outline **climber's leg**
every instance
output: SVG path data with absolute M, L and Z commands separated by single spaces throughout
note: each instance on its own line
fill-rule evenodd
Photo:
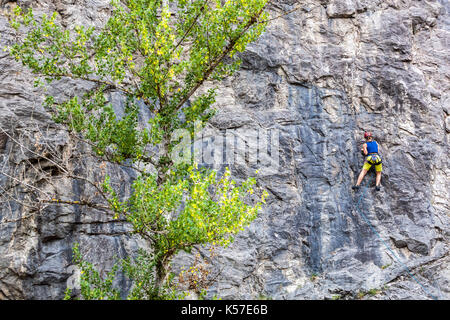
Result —
M 381 181 L 382 165 L 383 164 L 380 164 L 375 166 L 376 172 L 376 185 L 378 191 L 379 189 L 379 188 Z
M 358 187 L 359 187 L 363 179 L 367 173 L 370 168 L 370 163 L 369 166 L 368 170 L 365 163 L 364 166 L 358 178 L 357 182 L 355 186 Z

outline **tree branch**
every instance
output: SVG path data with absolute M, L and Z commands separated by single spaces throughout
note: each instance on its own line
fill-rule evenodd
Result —
M 201 80 L 199 80 L 183 99 L 179 102 L 175 108 L 175 110 L 179 110 L 190 98 L 209 77 L 220 63 L 221 63 L 234 48 L 238 40 L 247 32 L 250 27 L 258 22 L 258 19 L 266 7 L 266 5 L 254 16 L 250 20 L 244 27 L 237 37 L 231 40 L 229 44 L 227 45 L 222 53 L 210 66 L 206 71 L 204 75 Z

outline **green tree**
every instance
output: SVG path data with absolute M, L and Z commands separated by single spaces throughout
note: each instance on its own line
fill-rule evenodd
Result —
M 64 124 L 70 131 L 87 140 L 98 157 L 119 164 L 123 162 L 148 165 L 152 170 L 139 170 L 139 175 L 132 185 L 133 192 L 127 200 L 119 199 L 107 176 L 102 184 L 102 192 L 115 218 L 124 217 L 133 227 L 133 232 L 150 241 L 151 249 L 142 251 L 136 260 L 126 259 L 122 264 L 124 270 L 134 283 L 129 298 L 146 299 L 168 297 L 163 289 L 169 282 L 170 259 L 181 250 L 190 251 L 194 246 L 209 243 L 226 246 L 233 240 L 233 236 L 254 220 L 267 193 L 254 201 L 255 178 L 250 178 L 238 186 L 227 169 L 222 177 L 217 177 L 215 172 L 198 169 L 193 162 L 177 163 L 170 157 L 179 140 L 171 138 L 180 128 L 193 135 L 197 124 L 204 125 L 214 115 L 215 87 L 202 91 L 206 81 L 218 83 L 239 68 L 240 62 L 236 54 L 261 35 L 268 23 L 267 0 L 180 0 L 172 1 L 150 0 L 115 0 L 111 3 L 112 13 L 106 24 L 98 29 L 92 26 L 78 26 L 68 29 L 58 24 L 57 13 L 36 17 L 31 9 L 24 11 L 17 6 L 11 19 L 11 26 L 17 30 L 19 40 L 9 47 L 10 54 L 36 74 L 36 85 L 47 86 L 64 77 L 91 82 L 91 89 L 62 101 L 47 95 L 44 104 L 57 123 Z M 102 284 L 92 266 L 84 263 L 76 250 L 76 261 L 91 277 L 85 278 L 84 298 L 117 298 L 116 291 L 106 295 L 101 292 L 111 290 L 111 275 Z M 125 115 L 118 118 L 106 96 L 109 92 L 118 92 L 126 98 Z M 139 126 L 138 115 L 140 101 L 153 115 L 147 127 Z M 90 282 L 95 287 L 91 292 L 85 284 Z M 151 153 L 149 147 L 157 147 L 158 153 Z

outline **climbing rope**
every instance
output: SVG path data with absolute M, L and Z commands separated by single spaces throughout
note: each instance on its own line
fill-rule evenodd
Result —
M 378 237 L 384 245 L 396 260 L 404 267 L 407 272 L 415 282 L 419 284 L 419 285 L 424 291 L 424 292 L 435 300 L 438 300 L 436 296 L 432 295 L 420 282 L 411 272 L 407 265 L 403 263 L 400 259 L 394 252 L 389 245 L 385 242 L 367 217 L 360 209 L 360 204 L 362 199 L 366 192 L 366 188 L 365 186 L 363 192 L 361 195 L 358 200 L 356 208 L 365 221 L 369 226 L 372 230 Z

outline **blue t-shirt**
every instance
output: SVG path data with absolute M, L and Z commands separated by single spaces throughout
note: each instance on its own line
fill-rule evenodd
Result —
M 376 141 L 372 141 L 370 142 L 366 142 L 367 146 L 367 150 L 369 154 L 372 153 L 378 153 L 378 145 Z

